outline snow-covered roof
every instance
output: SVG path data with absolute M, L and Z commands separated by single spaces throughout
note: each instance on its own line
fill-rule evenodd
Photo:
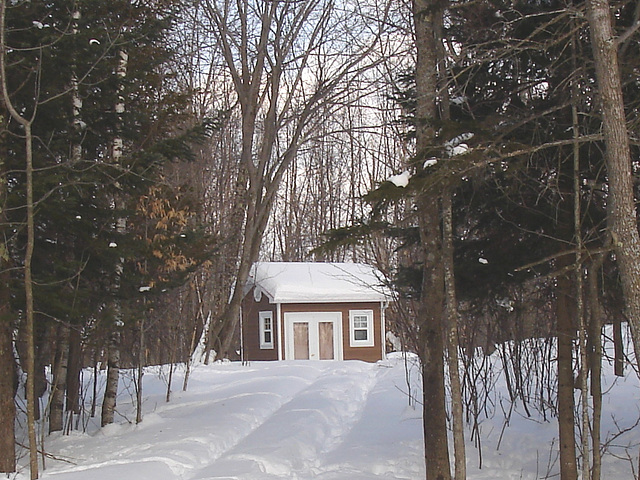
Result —
M 353 263 L 282 262 L 260 262 L 253 265 L 247 287 L 247 291 L 255 285 L 261 293 L 266 293 L 272 303 L 314 303 L 337 302 L 375 302 L 384 301 L 389 298 L 389 292 L 382 284 L 382 276 L 379 271 L 370 265 Z

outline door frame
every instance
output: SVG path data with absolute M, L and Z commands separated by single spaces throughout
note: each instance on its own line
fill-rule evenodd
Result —
M 309 323 L 309 344 L 310 358 L 313 351 L 318 352 L 319 342 L 318 324 L 322 322 L 331 322 L 333 326 L 334 356 L 334 360 L 343 360 L 342 325 L 342 312 L 338 311 L 333 311 L 329 312 L 284 312 L 284 348 L 285 360 L 290 360 L 294 359 L 294 344 L 293 323 Z

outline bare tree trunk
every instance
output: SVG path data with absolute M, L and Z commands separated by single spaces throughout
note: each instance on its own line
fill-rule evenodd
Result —
M 67 389 L 66 408 L 68 419 L 67 432 L 73 428 L 73 414 L 80 414 L 80 405 L 79 401 L 80 393 L 80 377 L 82 366 L 82 344 L 81 333 L 78 327 L 72 325 L 70 329 L 69 340 L 69 354 L 67 374 Z
M 453 231 L 452 192 L 447 188 L 442 197 L 443 231 L 443 254 L 446 306 L 448 323 L 447 334 L 447 352 L 449 376 L 451 389 L 452 421 L 454 449 L 454 474 L 455 480 L 466 480 L 466 454 L 465 450 L 463 406 L 458 353 L 459 344 L 458 331 L 458 310 L 455 283 L 454 260 Z
M 627 316 L 629 320 L 636 358 L 640 358 L 640 237 L 637 224 L 637 213 L 634 201 L 634 182 L 632 174 L 629 140 L 626 122 L 617 50 L 618 43 L 613 31 L 611 11 L 608 0 L 589 0 L 587 4 L 589 25 L 596 69 L 596 75 L 601 103 L 603 127 L 606 148 L 605 157 L 609 181 L 608 216 L 608 223 L 619 269 Z
M 0 255 L 0 473 L 10 473 L 15 471 L 16 467 L 15 444 L 15 382 L 16 376 L 13 349 L 13 330 L 12 319 L 9 309 L 9 281 L 8 266 L 4 255 Z M 0 180 L 0 190 L 5 184 Z
M 208 322 L 209 329 L 207 337 L 205 358 L 204 363 L 208 365 L 212 350 L 222 350 L 220 343 L 220 333 L 225 325 L 225 313 L 230 295 L 237 284 L 237 276 L 238 268 L 235 262 L 240 257 L 244 242 L 245 218 L 247 214 L 248 191 L 248 173 L 246 168 L 241 164 L 238 169 L 237 176 L 230 200 L 232 207 L 226 223 L 225 242 L 223 249 L 223 255 L 235 261 L 233 262 L 225 263 L 218 268 L 216 278 L 222 291 L 216 292 L 212 317 Z M 203 294 L 198 290 L 199 309 L 202 310 Z M 203 322 L 207 323 L 203 314 Z M 214 352 L 216 356 L 220 352 Z
M 59 323 L 57 330 L 56 350 L 54 360 L 50 403 L 49 408 L 49 433 L 62 431 L 64 426 L 64 403 L 66 388 L 68 360 L 69 342 L 69 327 L 63 323 Z
M 37 104 L 33 105 L 33 110 L 29 119 L 19 114 L 10 99 L 6 79 L 6 24 L 6 2 L 2 1 L 0 5 L 0 78 L 5 106 L 14 120 L 24 128 L 25 153 L 26 193 L 26 214 L 27 241 L 24 259 L 25 323 L 25 331 L 27 346 L 26 364 L 27 382 L 27 422 L 30 456 L 30 478 L 33 480 L 39 478 L 35 427 L 35 350 L 34 327 L 34 302 L 33 295 L 32 262 L 34 247 L 34 207 L 33 184 L 33 145 L 32 124 L 37 112 Z
M 244 290 L 243 286 L 247 282 L 252 265 L 258 258 L 263 235 L 268 221 L 268 215 L 271 209 L 271 205 L 265 206 L 257 220 L 257 225 L 250 226 L 245 229 L 245 241 L 232 297 L 223 315 L 223 326 L 220 336 L 220 351 L 217 358 L 227 358 L 229 355 L 229 351 L 235 337 L 235 332 L 239 322 L 241 304 Z
M 601 375 L 602 367 L 602 309 L 600 303 L 598 291 L 598 273 L 604 258 L 601 254 L 589 267 L 587 281 L 587 287 L 590 311 L 589 334 L 590 343 L 591 387 L 591 393 L 593 400 L 593 416 L 591 432 L 592 444 L 592 454 L 593 462 L 591 474 L 591 480 L 600 480 L 601 476 L 602 459 L 600 450 L 601 444 L 602 389 Z
M 581 478 L 589 478 L 590 474 L 590 432 L 589 395 L 589 385 L 588 378 L 590 366 L 587 350 L 587 328 L 585 322 L 583 295 L 582 266 L 580 262 L 576 269 L 576 274 L 580 276 L 576 280 L 576 314 L 578 321 L 579 334 L 580 370 L 581 414 L 581 439 L 582 451 Z
M 556 304 L 556 312 L 558 351 L 557 359 L 558 379 L 558 416 L 560 467 L 560 480 L 576 480 L 578 476 L 576 457 L 575 426 L 573 359 L 573 347 L 575 336 L 574 318 L 575 316 L 573 283 L 568 276 L 562 275 L 558 280 Z M 564 256 L 559 259 L 558 269 L 561 270 L 571 264 L 568 256 Z
M 4 241 L 5 235 L 1 235 L 0 244 L 0 473 L 10 473 L 15 471 L 16 467 L 15 444 L 15 383 L 16 379 L 15 360 L 13 350 L 13 321 L 10 309 L 10 292 L 9 255 L 8 247 Z M 6 196 L 6 178 L 4 172 L 4 166 L 0 164 L 0 224 L 6 224 L 5 202 Z M 0 122 L 4 128 L 6 122 L 4 105 Z M 5 151 L 4 139 L 0 139 L 0 151 L 3 155 Z M 4 234 L 4 229 L 0 229 Z
M 580 135 L 578 107 L 580 100 L 580 89 L 576 78 L 571 79 L 571 102 L 573 142 L 573 201 L 574 235 L 576 248 L 574 272 L 576 288 L 576 315 L 578 320 L 580 361 L 581 365 L 580 373 L 582 442 L 582 478 L 587 479 L 590 474 L 590 453 L 589 449 L 590 429 L 589 400 L 589 390 L 588 377 L 591 364 L 588 349 L 588 329 L 585 314 L 584 301 L 583 252 L 581 193 L 582 184 L 580 170 L 580 146 L 579 139 Z M 577 34 L 572 38 L 571 46 L 572 58 L 572 64 L 574 75 L 579 77 L 577 47 L 578 43 Z M 593 445 L 593 454 L 595 459 L 596 455 L 595 450 L 600 448 Z
M 622 320 L 616 316 L 613 320 L 613 332 L 614 354 L 614 373 L 616 376 L 623 377 L 624 375 L 625 358 L 624 351 L 624 345 L 622 331 Z
M 139 322 L 138 343 L 138 350 L 136 386 L 136 424 L 141 423 L 143 418 L 142 413 L 142 398 L 143 382 L 145 359 L 145 323 L 144 319 L 145 313 L 143 313 Z
M 97 348 L 94 354 L 93 374 L 92 391 L 92 399 L 90 411 L 90 417 L 93 418 L 95 417 L 97 398 L 98 370 Z
M 192 359 L 196 345 L 197 327 L 197 323 L 194 323 L 193 331 L 192 332 L 190 344 L 185 369 L 185 373 L 182 387 L 182 391 L 186 391 L 188 386 L 188 382 L 191 370 Z
M 171 395 L 172 383 L 175 361 L 177 345 L 177 341 L 174 328 L 172 328 L 171 331 L 172 334 L 170 352 L 170 368 L 168 378 L 166 394 L 165 400 L 167 403 L 170 401 Z
M 442 194 L 442 211 L 443 255 L 442 259 L 445 290 L 445 299 L 447 324 L 446 331 L 446 343 L 449 377 L 451 392 L 453 442 L 454 452 L 454 480 L 466 480 L 466 457 L 462 392 L 459 367 L 458 306 L 455 279 L 453 213 L 453 190 L 452 186 L 446 186 Z M 441 98 L 440 105 L 441 118 L 445 121 L 450 121 L 450 106 L 448 82 L 447 61 L 443 41 L 443 22 L 439 20 L 434 24 L 435 45 L 437 54 L 438 76 L 438 91 Z M 436 11 L 437 19 L 443 19 L 445 4 L 440 2 Z
M 578 321 L 580 362 L 581 366 L 580 373 L 582 444 L 582 479 L 588 479 L 590 474 L 590 460 L 589 441 L 590 437 L 589 394 L 588 376 L 590 366 L 587 348 L 587 329 L 585 320 L 582 253 L 583 246 L 581 217 L 581 199 L 580 195 L 581 189 L 580 166 L 579 129 L 577 105 L 577 85 L 572 81 L 572 113 L 573 135 L 574 140 L 573 147 L 573 204 L 574 234 L 576 249 L 574 272 L 576 291 L 575 296 L 576 300 L 576 316 Z M 573 70 L 577 71 L 577 65 L 575 47 L 575 42 L 572 42 L 572 52 Z
M 35 406 L 37 399 L 35 395 L 35 355 L 34 308 L 32 269 L 32 260 L 34 248 L 34 213 L 33 190 L 33 164 L 32 151 L 33 141 L 31 129 L 31 122 L 24 123 L 27 152 L 26 157 L 27 207 L 27 243 L 24 261 L 24 275 L 26 307 L 25 317 L 26 327 L 27 349 L 27 420 L 30 451 L 30 478 L 33 480 L 39 478 L 37 454 L 37 443 L 35 429 Z
M 418 313 L 419 343 L 423 382 L 423 427 L 425 447 L 426 480 L 451 480 L 448 447 L 448 435 L 446 421 L 444 371 L 444 330 L 443 326 L 444 284 L 444 273 L 441 260 L 442 248 L 442 233 L 440 225 L 440 198 L 433 192 L 421 192 L 416 202 L 421 246 L 424 262 L 420 304 Z M 437 117 L 436 99 L 438 90 L 437 67 L 438 58 L 435 34 L 438 22 L 442 22 L 436 3 L 430 0 L 413 0 L 413 17 L 416 39 L 417 58 L 416 67 L 416 162 L 422 165 L 427 148 L 434 139 L 433 122 Z
M 339 11 L 332 2 L 312 1 L 303 2 L 239 0 L 235 2 L 207 0 L 204 5 L 233 86 L 241 112 L 241 146 L 240 161 L 248 179 L 248 188 L 245 200 L 243 239 L 233 293 L 222 317 L 219 358 L 223 358 L 228 355 L 237 328 L 244 287 L 253 263 L 257 261 L 263 237 L 282 179 L 294 160 L 301 145 L 306 141 L 310 124 L 317 120 L 343 80 L 366 69 L 361 64 L 379 41 L 378 31 L 371 36 L 361 51 L 333 63 L 332 72 L 328 76 L 312 59 L 324 42 L 324 38 Z M 335 21 L 343 22 L 346 18 L 340 17 Z

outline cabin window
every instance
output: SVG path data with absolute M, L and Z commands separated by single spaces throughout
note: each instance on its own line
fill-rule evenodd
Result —
M 350 324 L 350 346 L 355 347 L 374 346 L 373 327 L 373 310 L 352 310 L 349 312 Z
M 260 311 L 259 314 L 259 323 L 260 345 L 260 349 L 273 349 L 274 347 L 273 334 L 274 336 L 273 325 L 273 312 L 269 311 Z

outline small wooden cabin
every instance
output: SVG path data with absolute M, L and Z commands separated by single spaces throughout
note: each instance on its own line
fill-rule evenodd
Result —
M 360 360 L 374 362 L 385 358 L 385 311 L 389 298 L 388 290 L 383 287 L 380 273 L 372 266 L 351 263 L 263 262 L 254 265 L 246 286 L 241 315 L 241 343 L 243 359 L 249 361 L 276 360 Z

